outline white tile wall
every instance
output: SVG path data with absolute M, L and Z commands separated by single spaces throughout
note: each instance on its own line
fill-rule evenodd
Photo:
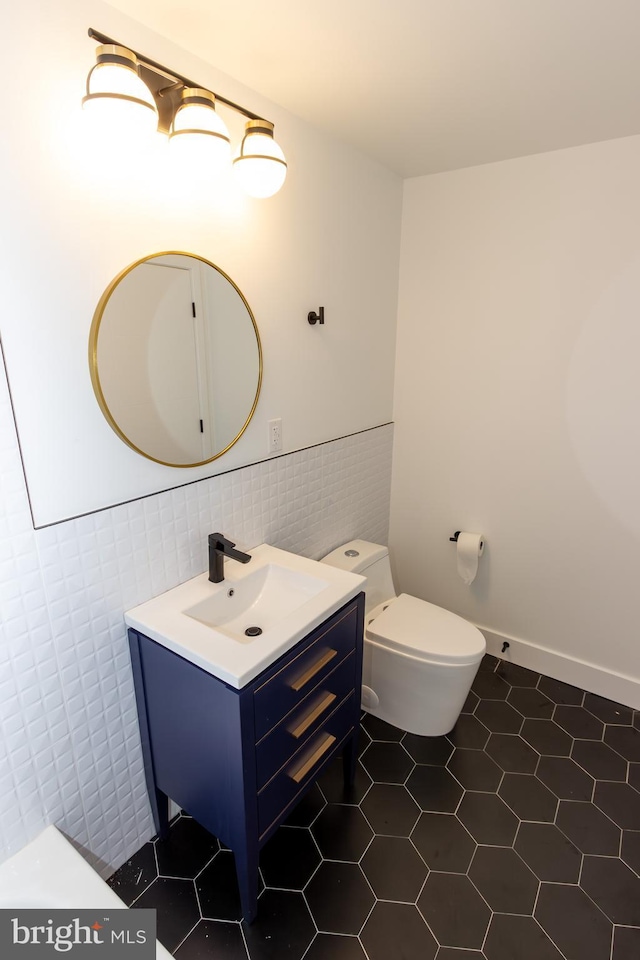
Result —
M 32 527 L 4 370 L 0 363 L 0 862 L 52 822 L 78 843 L 103 875 L 109 875 L 153 834 L 144 778 L 123 611 L 205 570 L 207 561 L 207 533 L 219 529 L 247 548 L 264 541 L 317 559 L 353 536 L 387 543 L 391 465 L 392 427 L 388 425 L 38 531 Z

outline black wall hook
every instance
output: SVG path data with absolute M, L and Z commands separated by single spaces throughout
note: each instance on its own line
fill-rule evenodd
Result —
M 324 325 L 324 308 L 322 305 L 319 309 L 319 314 L 313 311 L 308 313 L 308 322 L 310 325 L 314 325 L 317 323 Z

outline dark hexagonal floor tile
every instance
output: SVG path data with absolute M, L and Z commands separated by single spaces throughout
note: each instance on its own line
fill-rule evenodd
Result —
M 640 926 L 640 879 L 621 859 L 585 856 L 579 885 L 595 902 L 613 923 L 628 926 Z
M 523 716 L 506 701 L 482 700 L 475 712 L 475 717 L 480 720 L 490 732 L 518 734 L 523 724 Z
M 558 705 L 555 709 L 553 717 L 554 722 L 560 726 L 571 736 L 576 739 L 601 741 L 604 733 L 604 724 L 589 711 L 580 706 Z
M 135 902 L 135 909 L 155 909 L 157 913 L 157 938 L 169 952 L 173 952 L 176 948 L 187 936 L 200 919 L 200 913 L 193 880 L 183 879 L 172 879 L 160 877 L 151 884 Z
M 489 730 L 477 719 L 475 715 L 462 714 L 451 732 L 447 736 L 453 745 L 459 747 L 475 749 L 484 749 L 489 736 Z
M 304 960 L 367 960 L 364 950 L 358 938 L 354 936 L 318 933 L 304 957 Z
M 628 777 L 628 781 L 630 785 L 640 793 L 640 763 L 630 763 L 629 766 Z
M 318 780 L 318 784 L 326 800 L 330 802 L 346 804 L 358 804 L 364 798 L 372 783 L 372 779 L 359 762 L 356 766 L 356 773 L 353 786 L 345 786 L 344 782 L 342 757 L 338 757 L 331 763 L 326 771 Z
M 625 781 L 627 774 L 627 763 L 623 758 L 604 743 L 584 740 L 576 740 L 573 746 L 571 754 L 572 759 L 596 779 L 603 780 L 614 780 Z
M 584 701 L 584 707 L 606 724 L 616 724 L 631 725 L 633 720 L 633 710 L 630 708 L 591 693 L 586 693 Z
M 565 960 L 536 921 L 531 917 L 501 915 L 495 914 L 492 918 L 484 947 L 484 956 L 489 960 Z
M 297 804 L 289 815 L 285 823 L 292 826 L 309 827 L 313 822 L 321 811 L 326 805 L 326 801 L 324 795 L 316 782 Z
M 371 788 L 361 805 L 361 809 L 376 834 L 407 837 L 411 834 L 420 814 L 420 809 L 404 786 L 381 784 L 374 784 Z
M 476 843 L 456 816 L 451 814 L 422 813 L 410 838 L 431 870 L 443 872 L 466 873 L 476 848 Z
M 329 933 L 358 934 L 374 903 L 375 898 L 358 864 L 330 862 L 324 861 L 305 889 L 305 897 L 319 931 Z
M 243 921 L 242 927 L 251 960 L 271 960 L 276 957 L 283 960 L 299 960 L 315 937 L 316 931 L 302 893 L 271 890 L 265 890 L 259 900 L 257 917 L 250 925 Z
M 528 914 L 532 913 L 539 884 L 538 880 L 525 863 L 512 848 L 478 847 L 469 870 L 469 877 L 492 909 L 497 912 L 513 914 Z
M 555 823 L 582 853 L 606 856 L 617 856 L 619 851 L 621 830 L 592 803 L 565 801 L 560 801 Z
M 509 692 L 510 688 L 509 684 L 494 672 L 483 671 L 479 671 L 474 679 L 471 690 L 482 700 L 505 700 Z
M 640 955 L 640 929 L 618 927 L 614 929 L 614 946 L 612 960 L 637 960 Z
M 584 700 L 584 691 L 558 680 L 546 676 L 542 676 L 538 684 L 538 689 L 557 704 L 567 704 L 581 706 Z
M 559 756 L 570 756 L 573 741 L 571 737 L 551 720 L 529 718 L 525 720 L 520 735 L 536 750 L 542 755 Z
M 462 950 L 454 948 L 442 947 L 437 955 L 437 960 L 484 960 L 485 955 L 484 954 L 474 950 Z
M 417 763 L 424 764 L 445 766 L 454 749 L 454 747 L 446 737 L 425 737 L 413 734 L 407 733 L 402 741 L 403 747 Z
M 357 745 L 357 756 L 360 757 L 364 752 L 372 741 L 373 740 L 361 724 L 358 732 Z
M 515 836 L 518 824 L 517 818 L 501 799 L 495 794 L 476 793 L 467 791 L 457 812 L 458 817 L 478 843 L 499 846 L 510 846 Z
M 502 778 L 503 772 L 484 751 L 456 748 L 454 753 L 447 765 L 449 770 L 465 789 L 489 792 L 496 791 Z
M 378 899 L 411 903 L 415 903 L 428 872 L 427 866 L 409 839 L 393 837 L 375 837 L 361 860 L 361 867 L 375 894 Z
M 536 769 L 540 756 L 535 750 L 519 736 L 515 735 L 493 733 L 490 737 L 485 750 L 499 765 L 503 770 L 509 772 L 534 773 Z
M 407 780 L 406 787 L 423 811 L 454 812 L 457 807 L 464 790 L 447 769 L 435 766 L 417 765 Z
M 472 714 L 480 701 L 480 698 L 473 691 L 469 691 L 469 693 L 462 708 L 461 713 Z
M 206 919 L 235 921 L 242 919 L 242 911 L 240 900 L 234 856 L 230 850 L 221 850 L 195 881 L 195 885 L 202 915 Z
M 418 907 L 441 945 L 477 949 L 481 948 L 489 922 L 491 914 L 489 909 L 467 876 L 430 872 L 418 902 Z
M 640 819 L 640 794 L 627 784 L 614 782 L 597 781 L 594 796 L 594 803 L 622 829 L 637 829 Z
M 499 658 L 496 657 L 490 654 L 486 653 L 482 659 L 480 663 L 479 670 L 485 672 L 494 672 L 496 668 L 500 662 Z
M 611 948 L 612 924 L 592 901 L 578 886 L 542 883 L 534 915 L 549 936 L 569 960 L 598 960 L 609 957 Z
M 420 958 L 420 960 L 433 960 L 438 950 L 438 946 L 424 920 L 414 905 L 399 903 L 377 902 L 366 922 L 361 934 L 361 939 L 370 960 L 403 960 L 410 957 Z
M 555 818 L 558 801 L 556 796 L 535 776 L 524 774 L 507 773 L 504 778 L 498 791 L 499 795 L 521 820 L 552 822 Z
M 219 957 L 225 960 L 247 960 L 247 954 L 240 925 L 236 923 L 226 922 L 201 920 L 187 938 L 174 953 L 175 960 L 202 960 L 206 957 Z
M 281 826 L 261 849 L 259 862 L 263 878 L 267 887 L 294 890 L 302 890 L 319 864 L 321 857 L 308 829 L 286 826 Z
M 311 827 L 311 831 L 324 859 L 358 862 L 372 839 L 373 833 L 360 808 L 355 806 L 335 804 L 328 804 Z
M 564 757 L 542 757 L 535 774 L 559 799 L 590 801 L 592 797 L 594 786 L 594 780 L 577 765 L 572 759 Z
M 369 713 L 365 713 L 364 717 L 362 721 L 362 726 L 372 740 L 400 742 L 406 732 Z
M 513 687 L 532 688 L 536 687 L 540 679 L 540 674 L 521 666 L 504 660 L 499 662 L 495 672 L 497 676 L 503 679 Z
M 361 763 L 375 782 L 398 783 L 404 783 L 415 765 L 414 761 L 399 742 L 384 742 L 376 741 L 371 743 L 361 758 Z
M 193 879 L 215 855 L 219 849 L 218 840 L 196 821 L 189 817 L 180 817 L 172 825 L 166 840 L 156 840 L 156 854 L 158 865 L 158 874 L 162 876 Z
M 562 883 L 578 883 L 582 860 L 581 853 L 555 825 L 547 823 L 522 822 L 520 826 L 514 846 L 516 850 L 540 880 Z
M 604 739 L 606 743 L 627 760 L 634 762 L 640 762 L 640 731 L 634 727 L 612 726 L 607 726 L 605 732 Z
M 155 880 L 158 874 L 155 856 L 155 844 L 149 841 L 131 858 L 116 871 L 106 882 L 123 901 L 128 906 L 143 893 L 146 888 Z
M 520 712 L 524 717 L 531 718 L 540 718 L 549 719 L 552 717 L 555 706 L 553 702 L 537 689 L 529 688 L 515 688 L 510 691 L 508 702 Z
M 624 862 L 640 876 L 640 831 L 623 831 L 621 853 L 621 857 Z

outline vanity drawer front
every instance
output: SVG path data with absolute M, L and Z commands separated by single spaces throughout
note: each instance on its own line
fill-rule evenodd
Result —
M 320 730 L 308 740 L 258 793 L 258 832 L 261 837 L 309 783 L 314 780 L 325 763 L 340 747 L 344 739 L 352 731 L 357 720 L 357 705 L 353 691 L 325 722 Z
M 353 601 L 348 607 L 340 611 L 328 622 L 311 635 L 311 641 L 300 654 L 291 658 L 254 691 L 255 730 L 257 742 L 292 710 L 356 647 L 358 616 L 357 602 Z
M 349 694 L 355 689 L 356 653 L 352 653 L 337 667 L 274 729 L 261 740 L 256 749 L 257 784 L 260 789 L 282 766 L 293 753 L 299 750 Z

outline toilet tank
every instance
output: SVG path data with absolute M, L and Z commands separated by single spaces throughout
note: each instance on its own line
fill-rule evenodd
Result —
M 391 572 L 388 547 L 362 540 L 354 540 L 340 546 L 323 558 L 321 562 L 365 576 L 368 580 L 364 588 L 366 597 L 365 612 L 367 613 L 376 606 L 384 601 L 392 598 L 396 595 Z

